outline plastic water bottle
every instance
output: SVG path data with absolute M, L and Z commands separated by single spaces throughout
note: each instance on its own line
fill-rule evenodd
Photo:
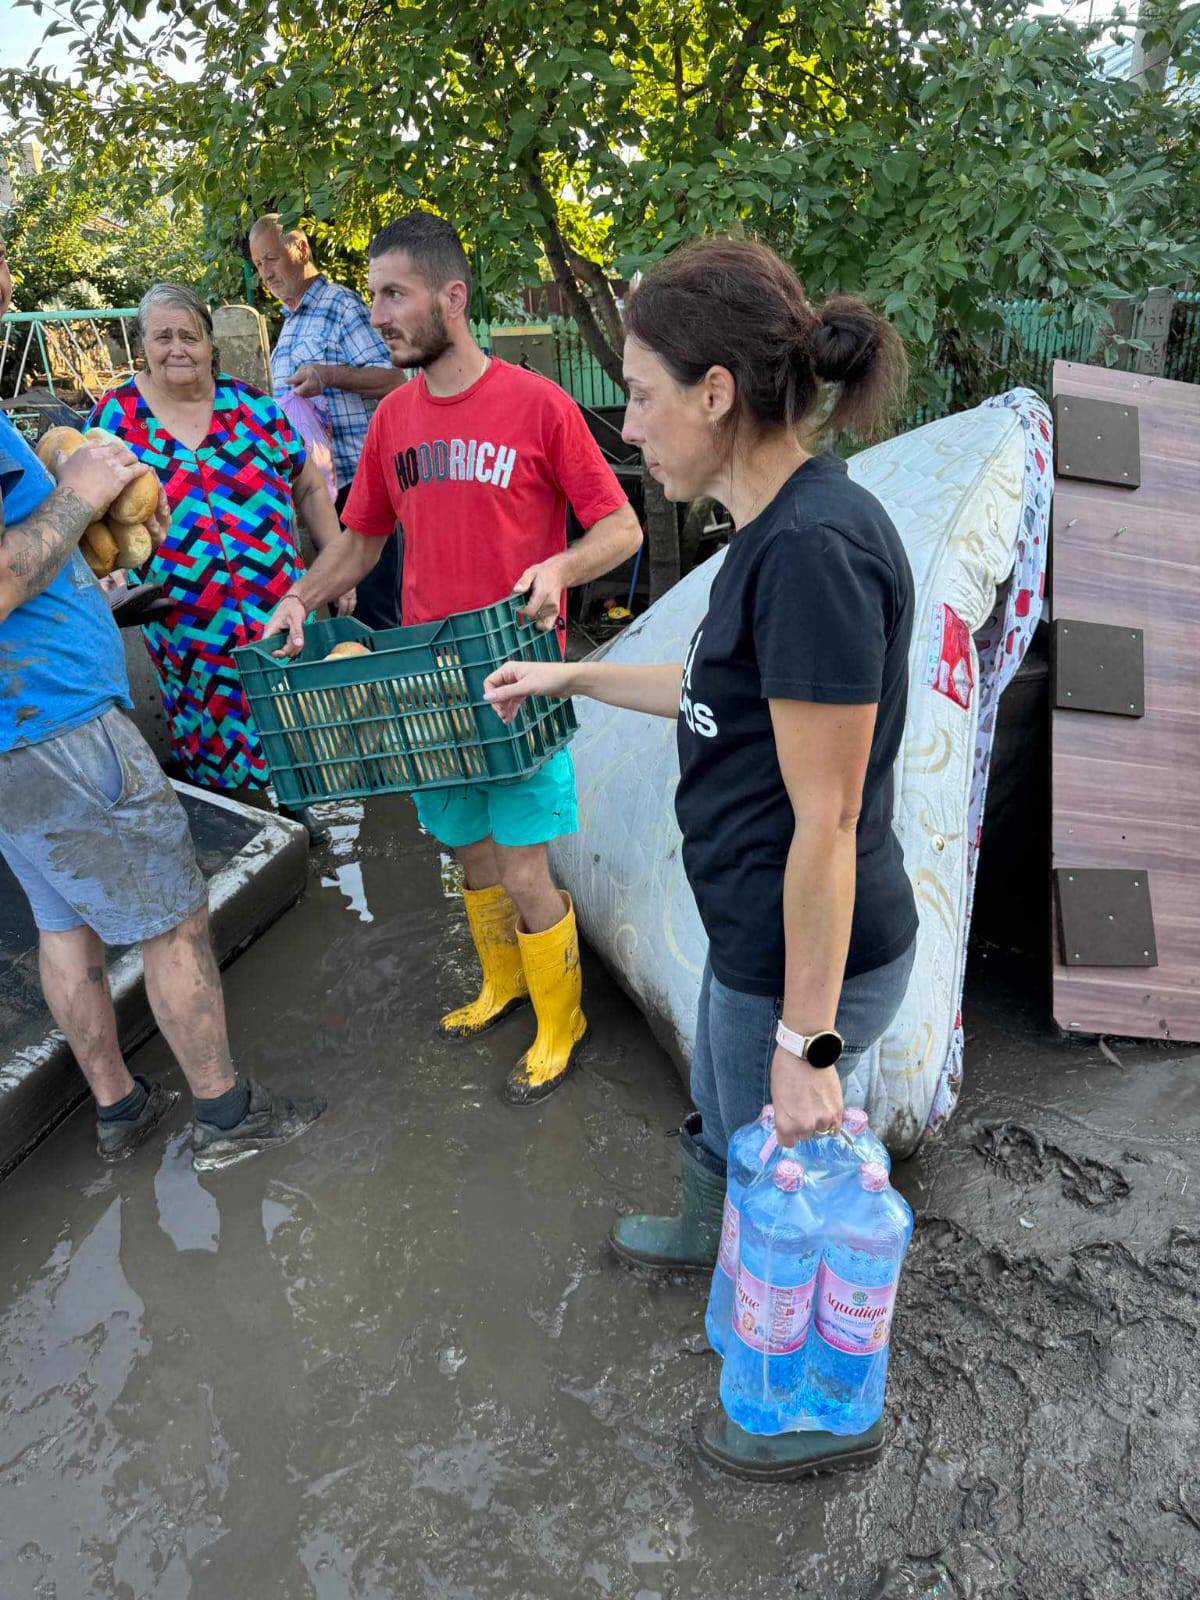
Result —
M 842 1132 L 850 1143 L 856 1161 L 860 1165 L 866 1162 L 880 1162 L 889 1174 L 891 1170 L 891 1157 L 885 1146 L 870 1129 L 868 1114 L 864 1109 L 857 1107 L 845 1107 L 843 1115 Z
M 775 1434 L 813 1425 L 806 1402 L 806 1368 L 813 1299 L 821 1253 L 822 1222 L 805 1182 L 804 1167 L 785 1156 L 777 1161 L 768 1180 L 754 1185 L 746 1194 L 740 1218 L 740 1249 L 730 1333 L 726 1347 L 720 1387 L 720 1399 L 728 1416 L 748 1432 Z
M 866 1431 L 882 1415 L 886 1386 L 891 1321 L 902 1262 L 914 1227 L 910 1206 L 889 1186 L 887 1170 L 878 1162 L 861 1165 L 858 1186 L 844 1186 L 827 1222 L 813 1315 L 814 1332 L 808 1354 L 808 1400 L 818 1426 L 841 1436 Z
M 847 1183 L 857 1185 L 859 1169 L 864 1162 L 880 1158 L 890 1172 L 890 1158 L 881 1143 L 869 1132 L 866 1113 L 857 1108 L 845 1108 L 841 1132 L 835 1134 L 823 1133 L 783 1150 L 784 1155 L 801 1163 L 806 1171 L 806 1186 L 818 1209 L 823 1212 L 835 1209 L 840 1203 L 836 1192 Z
M 820 1134 L 809 1140 L 799 1142 L 784 1153 L 801 1162 L 805 1169 L 807 1183 L 810 1189 L 849 1177 L 857 1178 L 858 1169 L 864 1162 L 880 1160 L 890 1174 L 891 1159 L 885 1147 L 869 1129 L 867 1113 L 859 1107 L 846 1107 L 843 1113 L 841 1134 Z
M 740 1213 L 747 1188 L 767 1171 L 777 1148 L 772 1137 L 774 1125 L 773 1108 L 767 1104 L 756 1120 L 738 1130 L 729 1142 L 727 1161 L 727 1183 L 719 1255 L 713 1276 L 705 1322 L 707 1336 L 711 1347 L 719 1354 L 724 1353 L 731 1318 L 734 1286 L 738 1268 Z

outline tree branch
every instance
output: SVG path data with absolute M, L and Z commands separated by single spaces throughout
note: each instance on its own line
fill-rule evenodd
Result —
M 606 338 L 595 313 L 581 289 L 568 259 L 567 248 L 559 227 L 553 200 L 547 191 L 537 168 L 535 156 L 526 167 L 526 176 L 530 191 L 537 201 L 544 220 L 543 243 L 551 269 L 584 340 L 606 374 L 624 390 L 625 386 L 620 355 Z
M 583 256 L 567 245 L 566 250 L 568 263 L 576 277 L 586 285 L 590 293 L 592 303 L 609 341 L 616 351 L 620 352 L 624 341 L 624 328 L 617 302 L 610 283 L 601 265 Z
M 721 102 L 713 127 L 714 137 L 723 142 L 727 136 L 726 111 L 740 93 L 752 64 L 749 52 L 760 43 L 767 27 L 767 19 L 764 13 L 748 24 L 742 36 L 731 68 L 724 75 L 719 89 Z

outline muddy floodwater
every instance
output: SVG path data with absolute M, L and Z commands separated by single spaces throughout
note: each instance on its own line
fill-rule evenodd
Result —
M 1037 965 L 977 951 L 968 988 L 967 1093 L 947 1137 L 896 1172 L 920 1219 L 899 1301 L 885 1459 L 872 1471 L 773 1489 L 744 1486 L 699 1464 L 688 1445 L 695 1415 L 715 1402 L 716 1363 L 702 1338 L 703 1286 L 651 1283 L 617 1266 L 603 1244 L 614 1213 L 670 1201 L 682 1088 L 641 1018 L 593 961 L 584 966 L 594 1043 L 578 1076 L 539 1108 L 514 1110 L 499 1099 L 506 1068 L 530 1037 L 528 1013 L 473 1043 L 443 1043 L 432 1031 L 440 1007 L 466 995 L 472 968 L 462 908 L 403 800 L 340 810 L 332 848 L 314 856 L 309 894 L 225 974 L 235 1054 L 244 1071 L 332 1097 L 328 1117 L 298 1144 L 199 1182 L 188 1162 L 186 1097 L 162 1134 L 123 1168 L 100 1166 L 88 1112 L 70 1118 L 0 1189 L 0 1600 L 670 1600 L 792 1596 L 794 1600 L 1194 1600 L 1200 1593 L 1200 1060 L 1145 1047 L 1062 1042 L 1049 1025 Z M 158 1038 L 138 1053 L 138 1069 L 179 1081 Z

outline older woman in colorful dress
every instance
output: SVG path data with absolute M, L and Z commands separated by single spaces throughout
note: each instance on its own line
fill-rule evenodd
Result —
M 173 608 L 142 630 L 160 681 L 173 756 L 186 780 L 216 790 L 265 789 L 270 777 L 231 651 L 260 637 L 263 624 L 303 570 L 294 521 L 298 517 L 319 550 L 339 532 L 336 512 L 321 474 L 275 400 L 218 369 L 211 316 L 192 289 L 162 283 L 148 290 L 138 309 L 137 326 L 147 362 L 143 371 L 98 399 L 88 423 L 114 434 L 159 475 L 173 517 L 166 541 L 130 579 L 160 585 Z

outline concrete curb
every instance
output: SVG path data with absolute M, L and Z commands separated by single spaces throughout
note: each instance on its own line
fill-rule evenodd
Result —
M 209 904 L 213 941 L 221 965 L 232 960 L 300 897 L 307 880 L 308 839 L 302 825 L 176 781 L 176 792 L 196 802 L 230 812 L 256 825 L 254 837 L 209 877 Z M 0 1178 L 8 1173 L 87 1097 L 86 1086 L 64 1038 L 44 1009 L 20 1047 L 0 1061 Z M 132 1053 L 155 1029 L 146 998 L 140 950 L 134 947 L 111 961 L 108 973 L 123 1051 Z

